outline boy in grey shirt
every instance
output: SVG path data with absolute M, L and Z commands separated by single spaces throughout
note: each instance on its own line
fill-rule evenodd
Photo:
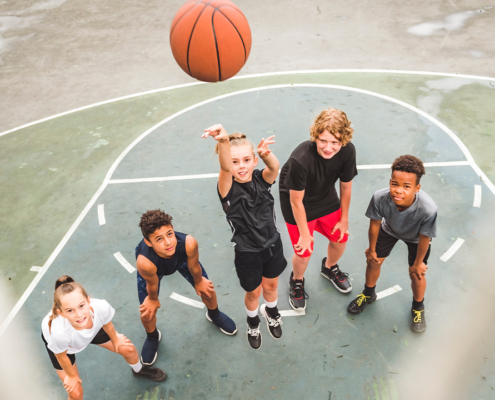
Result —
M 377 297 L 375 291 L 376 283 L 380 275 L 380 269 L 383 262 L 399 239 L 404 241 L 408 248 L 408 258 L 409 272 L 413 294 L 413 304 L 411 312 L 413 318 L 412 330 L 416 332 L 423 332 L 426 328 L 424 309 L 424 295 L 426 288 L 426 281 L 425 276 L 427 268 L 426 264 L 430 253 L 431 239 L 436 236 L 436 226 L 437 208 L 433 200 L 424 192 L 420 190 L 420 177 L 426 173 L 422 161 L 411 155 L 397 157 L 392 166 L 392 175 L 388 188 L 375 191 L 365 215 L 370 218 L 369 239 L 369 247 L 365 252 L 367 260 L 366 283 L 363 292 L 348 305 L 348 312 L 352 314 L 358 314 L 362 312 L 367 304 L 373 303 Z

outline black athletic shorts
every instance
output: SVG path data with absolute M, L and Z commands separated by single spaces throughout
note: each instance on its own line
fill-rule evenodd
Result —
M 107 333 L 106 333 L 102 327 L 100 330 L 90 343 L 93 344 L 98 345 L 106 343 L 111 340 Z M 42 332 L 41 336 L 44 343 L 50 359 L 54 368 L 61 371 L 64 369 L 60 365 L 54 353 L 48 348 L 48 344 L 44 337 Z M 72 365 L 74 365 L 76 358 L 75 354 L 67 354 L 70 360 Z
M 269 278 L 276 278 L 286 269 L 287 262 L 284 256 L 282 242 L 280 238 L 269 247 L 259 252 L 247 252 L 235 251 L 235 267 L 241 286 L 246 292 L 250 292 L 256 289 L 262 282 L 262 277 Z
M 378 258 L 384 258 L 389 256 L 393 248 L 399 239 L 398 239 L 384 231 L 381 226 L 380 229 L 376 245 L 376 252 Z M 414 263 L 416 259 L 417 251 L 418 247 L 418 243 L 405 242 L 408 248 L 408 265 L 411 267 Z M 430 244 L 427 251 L 423 261 L 426 265 L 430 254 L 431 244 Z

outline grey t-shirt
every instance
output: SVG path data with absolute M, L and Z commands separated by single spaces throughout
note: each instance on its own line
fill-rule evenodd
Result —
M 420 190 L 416 195 L 414 203 L 408 208 L 400 212 L 391 198 L 389 187 L 376 191 L 373 195 L 366 213 L 367 217 L 374 220 L 382 220 L 382 227 L 384 231 L 393 236 L 404 241 L 412 243 L 418 243 L 420 233 L 431 238 L 436 237 L 436 229 L 437 207 L 429 195 Z

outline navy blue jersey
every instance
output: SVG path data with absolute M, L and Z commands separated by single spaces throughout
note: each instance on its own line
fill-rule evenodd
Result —
M 145 257 L 153 263 L 156 267 L 158 276 L 170 275 L 176 272 L 181 267 L 187 267 L 187 256 L 185 246 L 186 234 L 175 231 L 175 235 L 177 239 L 177 243 L 176 250 L 172 258 L 168 259 L 161 257 L 150 247 L 145 243 L 144 239 L 138 244 L 135 250 L 136 260 L 140 254 Z

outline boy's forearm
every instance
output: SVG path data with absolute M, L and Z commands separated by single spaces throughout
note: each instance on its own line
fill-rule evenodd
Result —
M 304 206 L 303 204 L 291 203 L 293 213 L 299 232 L 301 236 L 309 236 L 310 234 L 307 221 L 307 217 Z
M 419 240 L 416 257 L 414 264 L 415 265 L 419 265 L 423 262 L 424 258 L 425 257 L 429 247 L 430 241 L 430 237 L 425 236 L 421 234 L 420 235 Z
M 348 221 L 348 219 L 350 204 L 351 199 L 352 187 L 346 187 L 342 185 L 342 182 L 340 186 L 341 208 L 341 220 Z
M 370 219 L 370 223 L 369 232 L 368 237 L 369 235 L 369 249 L 374 252 L 376 252 L 376 245 L 378 237 L 381 224 L 381 221 L 377 220 L 374 220 Z
M 201 282 L 203 277 L 202 274 L 202 270 L 198 262 L 194 265 L 189 265 L 189 262 L 188 264 L 188 268 L 193 278 L 195 284 L 197 284 Z
M 158 300 L 158 290 L 159 286 L 158 283 L 151 283 L 147 281 L 147 288 L 148 298 L 151 300 Z

